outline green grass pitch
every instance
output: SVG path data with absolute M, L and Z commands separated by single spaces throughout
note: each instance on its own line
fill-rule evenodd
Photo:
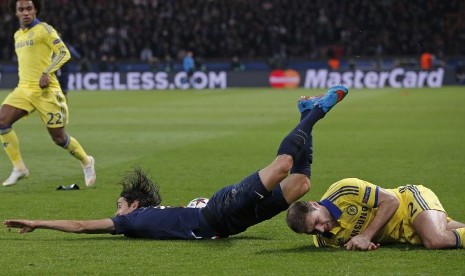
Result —
M 160 186 L 164 205 L 183 205 L 195 197 L 208 197 L 220 187 L 234 183 L 273 160 L 280 141 L 295 125 L 299 116 L 295 103 L 301 95 L 316 95 L 322 92 L 316 90 L 229 89 L 198 91 L 72 91 L 69 97 L 70 121 L 67 129 L 96 160 L 97 178 L 96 189 L 85 189 L 80 164 L 65 151 L 54 145 L 36 113 L 18 122 L 15 127 L 20 140 L 23 156 L 31 172 L 30 177 L 11 187 L 0 187 L 0 220 L 11 218 L 44 219 L 98 219 L 113 216 L 120 191 L 118 181 L 122 173 L 137 165 L 147 169 Z M 463 275 L 465 268 L 465 250 L 445 250 L 431 251 L 410 245 L 384 246 L 376 252 L 348 252 L 338 249 L 316 249 L 309 236 L 293 234 L 287 227 L 282 214 L 271 220 L 255 226 L 244 233 L 224 240 L 189 241 L 167 241 L 133 240 L 120 236 L 102 235 L 78 235 L 40 229 L 24 236 L 0 226 L 0 266 L 2 275 L 81 275 L 85 274 L 176 275 L 229 275 L 366 274 Z M 314 159 L 311 191 L 303 199 L 319 199 L 329 184 L 346 177 L 358 177 L 388 188 L 406 184 L 423 184 L 436 192 L 450 216 L 459 221 L 465 221 L 464 201 L 465 193 L 465 87 L 446 87 L 438 89 L 355 89 L 314 128 Z M 0 178 L 4 179 L 10 173 L 11 165 L 5 154 L 0 153 Z M 74 183 L 81 185 L 80 191 L 55 191 L 56 186 Z M 0 98 L 4 99 L 9 91 L 0 91 Z

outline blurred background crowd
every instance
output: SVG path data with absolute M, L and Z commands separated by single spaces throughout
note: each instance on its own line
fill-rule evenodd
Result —
M 197 59 L 268 59 L 272 58 L 295 59 L 325 59 L 329 57 L 348 58 L 359 56 L 418 56 L 427 51 L 438 57 L 465 55 L 465 0 L 354 0 L 350 1 L 336 0 L 131 0 L 47 0 L 39 18 L 55 27 L 65 42 L 74 47 L 83 58 L 91 60 L 135 60 L 151 62 L 157 60 L 181 59 L 187 51 L 193 51 Z M 14 60 L 13 34 L 18 28 L 17 18 L 7 11 L 7 0 L 0 0 L 1 25 L 0 38 L 0 61 Z

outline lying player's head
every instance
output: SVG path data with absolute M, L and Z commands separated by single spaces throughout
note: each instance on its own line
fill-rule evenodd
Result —
M 320 234 L 331 231 L 338 223 L 332 216 L 330 211 L 323 204 L 321 206 L 319 202 L 311 201 L 308 202 L 301 201 L 293 203 L 288 209 L 286 220 L 289 227 L 294 231 L 298 233 L 313 234 Z
M 42 8 L 42 0 L 9 0 L 8 4 L 8 8 L 11 13 L 15 15 L 16 15 L 17 7 L 17 2 L 28 2 L 32 3 L 33 7 L 35 8 L 36 16 L 38 16 L 39 15 Z M 26 3 L 24 4 L 29 4 L 27 3 Z
M 289 207 L 287 211 L 286 221 L 288 225 L 294 232 L 299 233 L 305 233 L 310 234 L 311 230 L 313 231 L 313 226 L 311 221 L 309 221 L 308 215 L 312 212 L 317 210 L 308 202 L 299 201 L 292 203 Z
M 118 201 L 118 209 L 117 214 L 122 215 L 133 211 L 133 209 L 142 207 L 157 206 L 161 203 L 161 197 L 159 193 L 159 189 L 157 185 L 149 178 L 146 172 L 139 168 L 135 168 L 125 174 L 120 182 L 123 187 L 123 189 L 120 195 L 121 197 Z

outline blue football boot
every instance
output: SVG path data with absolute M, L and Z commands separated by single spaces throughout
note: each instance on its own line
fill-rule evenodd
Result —
M 300 112 L 301 113 L 302 113 L 307 110 L 311 110 L 315 104 L 323 95 L 324 94 L 317 96 L 301 96 L 301 97 L 298 102 L 298 108 Z
M 338 86 L 334 86 L 329 89 L 328 90 L 325 94 L 314 103 L 314 105 L 319 106 L 322 108 L 325 113 L 329 112 L 329 110 L 335 106 L 338 102 L 342 101 L 344 97 L 349 93 L 348 89 L 344 86 L 340 85 Z

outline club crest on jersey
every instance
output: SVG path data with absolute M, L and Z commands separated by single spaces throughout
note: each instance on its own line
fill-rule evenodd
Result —
M 347 209 L 347 213 L 350 215 L 354 215 L 358 213 L 358 208 L 354 205 L 350 205 Z
M 61 39 L 57 39 L 53 41 L 54 46 L 55 45 L 61 42 Z

